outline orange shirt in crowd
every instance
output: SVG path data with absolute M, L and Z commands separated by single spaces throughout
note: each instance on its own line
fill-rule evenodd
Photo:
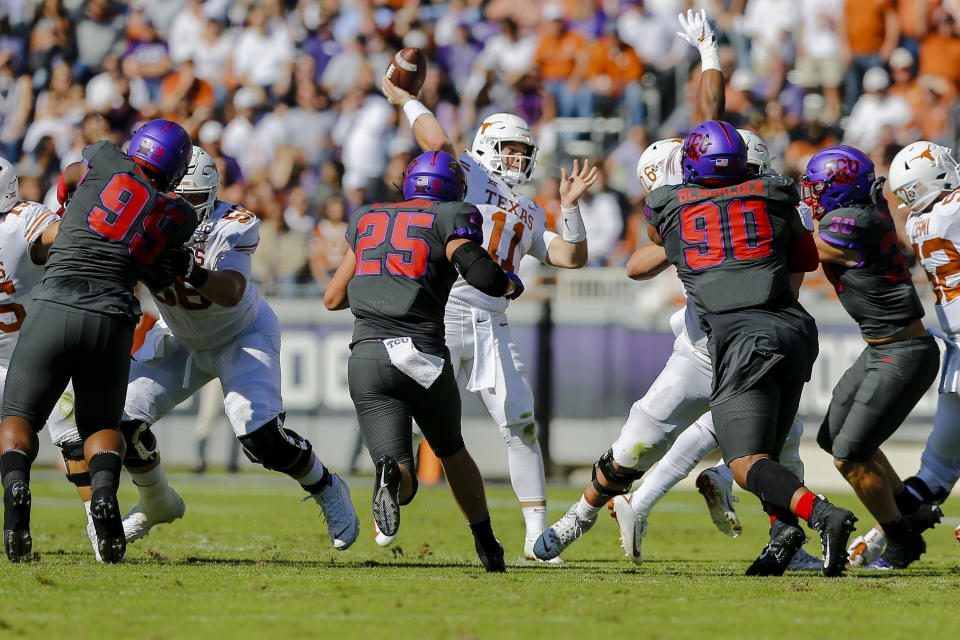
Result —
M 897 12 L 902 36 L 919 40 L 923 38 L 932 23 L 932 15 L 941 4 L 941 0 L 897 0 Z M 919 12 L 923 10 L 923 5 L 925 5 L 926 16 L 921 16 Z
M 203 107 L 214 108 L 216 104 L 215 95 L 212 86 L 207 82 L 198 78 L 194 78 L 192 85 L 184 97 L 190 108 Z M 174 93 L 177 89 L 181 81 L 180 72 L 174 72 L 167 75 L 162 82 L 160 92 L 161 100 L 166 97 Z
M 844 7 L 844 15 L 846 23 L 846 36 L 851 52 L 856 56 L 868 55 L 878 52 L 882 45 L 886 34 L 885 19 L 886 13 L 894 9 L 893 0 L 847 0 Z
M 952 87 L 956 88 L 960 79 L 960 38 L 943 36 L 938 33 L 931 33 L 921 43 L 919 59 L 919 75 L 931 74 L 940 77 L 948 81 Z
M 587 45 L 583 37 L 573 31 L 569 30 L 558 37 L 548 33 L 542 36 L 535 55 L 535 64 L 540 70 L 542 78 L 546 81 L 566 80 L 572 76 L 577 64 L 578 57 L 584 53 Z
M 644 68 L 641 60 L 632 47 L 626 44 L 622 50 L 612 35 L 601 37 L 592 48 L 587 71 L 587 78 L 591 79 L 603 76 L 607 77 L 611 82 L 613 96 L 620 96 L 628 83 L 639 81 L 643 74 Z

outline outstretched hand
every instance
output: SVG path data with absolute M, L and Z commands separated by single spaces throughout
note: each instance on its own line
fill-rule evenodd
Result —
M 689 8 L 685 18 L 683 13 L 678 15 L 678 20 L 683 31 L 677 33 L 677 36 L 687 42 L 692 46 L 699 48 L 706 46 L 716 45 L 716 39 L 713 31 L 708 21 L 706 11 L 695 12 Z
M 591 167 L 589 159 L 584 159 L 581 170 L 578 160 L 574 159 L 572 171 L 568 174 L 565 168 L 561 168 L 561 177 L 559 191 L 561 199 L 561 206 L 565 208 L 571 208 L 577 205 L 578 201 L 585 191 L 599 180 L 599 171 L 597 167 Z
M 417 98 L 405 90 L 392 83 L 385 74 L 381 81 L 381 91 L 390 104 L 401 108 L 409 101 Z

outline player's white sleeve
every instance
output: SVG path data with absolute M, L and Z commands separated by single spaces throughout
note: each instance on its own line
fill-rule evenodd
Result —
M 248 222 L 243 223 L 240 232 L 231 233 L 222 240 L 222 246 L 215 249 L 216 253 L 210 268 L 215 271 L 234 270 L 249 278 L 251 273 L 251 258 L 259 243 L 259 219 L 254 218 Z
M 42 233 L 45 229 L 55 222 L 59 220 L 59 216 L 44 205 L 40 203 L 25 201 L 19 204 L 26 205 L 21 208 L 19 206 L 14 209 L 19 209 L 19 215 L 23 218 L 24 228 L 24 237 L 27 241 L 28 245 L 33 243 Z

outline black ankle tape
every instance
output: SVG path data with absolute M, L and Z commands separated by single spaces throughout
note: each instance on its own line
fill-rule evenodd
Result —
M 796 491 L 804 486 L 796 476 L 785 467 L 769 458 L 760 458 L 753 463 L 747 472 L 746 481 L 746 488 L 760 499 L 762 503 L 784 510 L 789 511 L 792 498 Z
M 0 455 L 0 476 L 4 488 L 6 488 L 10 483 L 21 480 L 29 482 L 30 476 L 31 461 L 29 457 L 25 452 L 15 449 L 11 449 Z
M 95 492 L 99 489 L 108 489 L 115 493 L 119 485 L 119 479 L 122 462 L 120 455 L 116 452 L 110 451 L 101 451 L 91 456 L 89 464 L 89 471 L 91 480 L 90 485 Z

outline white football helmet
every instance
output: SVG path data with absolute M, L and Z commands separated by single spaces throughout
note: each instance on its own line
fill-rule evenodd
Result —
M 19 186 L 17 170 L 15 166 L 5 158 L 0 157 L 0 213 L 4 213 L 10 211 L 16 204 L 19 200 Z
M 497 113 L 486 118 L 481 124 L 475 136 L 471 149 L 471 154 L 477 162 L 491 173 L 500 177 L 511 187 L 522 184 L 531 178 L 535 167 L 539 148 L 528 124 L 518 116 L 506 113 Z M 518 142 L 527 145 L 530 149 L 529 155 L 521 156 L 521 171 L 510 169 L 503 160 L 501 149 L 502 145 L 509 142 Z
M 762 174 L 767 172 L 770 167 L 771 160 L 767 145 L 763 139 L 753 132 L 745 129 L 736 129 L 746 144 L 747 150 L 747 160 L 748 170 L 757 174 Z
M 673 153 L 682 147 L 684 140 L 680 138 L 659 140 L 648 146 L 642 153 L 638 162 L 637 175 L 647 192 L 651 192 L 664 184 L 668 173 L 673 173 L 678 176 L 682 176 L 679 160 L 680 153 Z M 674 157 L 677 167 L 668 167 L 667 164 Z
M 186 173 L 176 188 L 175 193 L 184 197 L 194 195 L 206 195 L 206 199 L 198 204 L 196 199 L 187 197 L 186 199 L 193 205 L 201 222 L 207 219 L 212 212 L 215 204 L 220 182 L 219 176 L 214 159 L 199 146 L 194 145 Z
M 889 170 L 889 186 L 905 206 L 914 212 L 922 212 L 943 192 L 952 191 L 960 187 L 960 167 L 951 154 L 950 149 L 928 141 L 918 141 L 907 146 L 898 152 L 891 162 Z

